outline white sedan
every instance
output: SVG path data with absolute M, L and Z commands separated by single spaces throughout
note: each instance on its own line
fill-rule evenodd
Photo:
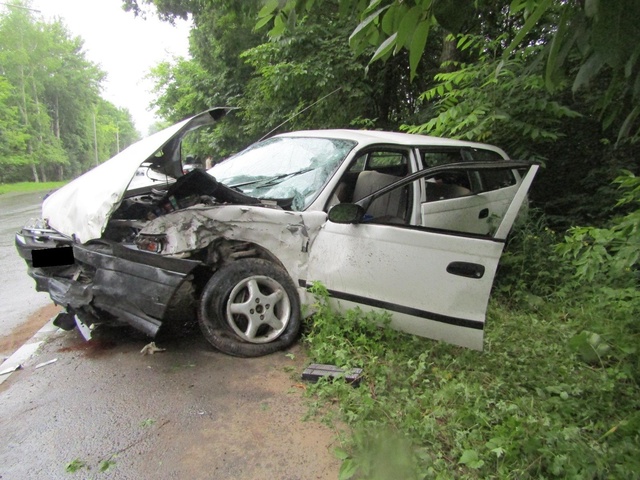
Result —
M 260 356 L 291 346 L 299 334 L 302 306 L 314 303 L 308 287 L 317 280 L 327 288 L 336 308 L 358 307 L 391 312 L 393 327 L 414 334 L 481 350 L 487 302 L 504 244 L 539 166 L 509 160 L 504 151 L 494 146 L 418 135 L 375 131 L 337 130 L 302 131 L 278 135 L 253 145 L 207 171 L 197 169 L 183 175 L 181 142 L 188 133 L 223 118 L 227 109 L 211 109 L 139 142 L 52 194 L 43 204 L 43 219 L 26 226 L 16 235 L 16 245 L 38 287 L 66 309 L 55 322 L 65 328 L 125 323 L 153 337 L 164 327 L 197 318 L 204 335 L 216 349 L 237 356 Z M 142 164 L 168 179 L 139 188 L 132 180 Z

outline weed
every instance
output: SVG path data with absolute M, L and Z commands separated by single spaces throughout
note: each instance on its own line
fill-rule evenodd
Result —
M 105 472 L 111 470 L 116 464 L 116 462 L 110 458 L 106 460 L 102 460 L 99 464 L 99 471 L 101 472 Z
M 155 424 L 156 422 L 156 420 L 149 418 L 144 420 L 140 423 L 140 425 L 141 427 L 146 428 L 151 426 Z
M 74 473 L 86 467 L 86 462 L 83 461 L 78 458 L 77 458 L 66 464 L 65 468 L 65 472 L 70 473 Z
M 504 298 L 490 302 L 484 354 L 408 335 L 388 329 L 388 316 L 354 310 L 340 316 L 329 308 L 326 290 L 316 284 L 313 289 L 317 297 L 316 312 L 304 338 L 313 362 L 334 364 L 342 368 L 362 367 L 365 375 L 359 388 L 322 380 L 308 387 L 311 413 L 327 413 L 327 404 L 336 406 L 329 410 L 352 429 L 338 455 L 344 461 L 339 478 L 633 478 L 640 469 L 640 458 L 635 454 L 640 446 L 640 395 L 637 354 L 638 330 L 631 337 L 623 317 L 638 319 L 640 303 L 631 291 L 618 306 L 619 297 L 599 291 L 593 297 L 576 295 L 571 303 L 550 291 L 538 310 Z M 585 363 L 579 351 L 585 340 L 598 355 L 596 362 Z

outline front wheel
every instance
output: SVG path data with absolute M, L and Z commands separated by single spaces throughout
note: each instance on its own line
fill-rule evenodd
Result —
M 265 355 L 289 347 L 295 341 L 300 329 L 300 306 L 298 294 L 292 281 L 285 271 L 271 262 L 262 259 L 250 258 L 235 261 L 224 266 L 213 275 L 205 287 L 200 301 L 198 319 L 201 330 L 208 341 L 217 349 L 227 354 L 243 357 L 255 357 Z

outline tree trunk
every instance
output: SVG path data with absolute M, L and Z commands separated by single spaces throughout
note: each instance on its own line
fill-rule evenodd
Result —
M 57 139 L 60 140 L 60 125 L 59 104 L 59 98 L 57 94 L 56 95 L 55 99 L 54 118 L 54 134 Z
M 45 167 L 42 165 L 40 165 L 40 173 L 42 182 L 47 182 L 47 179 Z
M 443 45 L 440 60 L 440 68 L 442 72 L 449 73 L 454 71 L 458 68 L 456 66 L 451 64 L 451 62 L 456 62 L 460 60 L 460 53 L 457 47 L 457 43 L 455 38 L 449 38 L 449 33 L 445 31 L 443 39 Z
M 20 106 L 20 110 L 22 114 L 23 123 L 27 131 L 31 131 L 30 126 L 28 111 L 28 107 L 26 97 L 26 83 L 24 73 L 24 67 L 20 65 L 20 88 L 22 104 Z M 36 166 L 33 160 L 33 148 L 31 138 L 28 143 L 27 151 L 31 160 L 31 168 L 34 182 L 39 183 L 39 178 Z
M 31 165 L 32 172 L 34 180 L 34 182 L 39 183 L 39 178 L 36 166 L 34 162 L 32 162 Z
M 40 150 L 41 152 L 43 143 L 44 145 L 43 130 L 43 126 L 41 123 L 41 111 L 37 89 L 35 82 L 35 78 L 32 71 L 31 78 L 32 84 L 33 98 L 35 102 L 36 110 L 36 126 L 38 130 L 38 134 L 37 137 L 39 142 Z M 44 163 L 42 159 L 38 159 L 40 168 L 41 176 L 42 181 L 46 182 L 46 176 Z

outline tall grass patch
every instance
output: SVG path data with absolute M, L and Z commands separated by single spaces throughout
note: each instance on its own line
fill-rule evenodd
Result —
M 66 180 L 61 182 L 23 182 L 4 184 L 0 184 L 0 194 L 30 192 L 54 190 L 68 183 Z
M 358 388 L 339 381 L 322 381 L 308 388 L 313 408 L 333 404 L 333 410 L 350 429 L 337 453 L 343 460 L 342 479 L 449 478 L 638 478 L 640 470 L 640 380 L 639 339 L 640 294 L 634 285 L 587 281 L 575 276 L 571 261 L 556 247 L 562 238 L 545 226 L 542 219 L 534 217 L 512 237 L 488 308 L 484 352 L 478 352 L 392 331 L 387 316 L 354 310 L 340 316 L 329 307 L 326 290 L 316 284 L 317 311 L 304 338 L 313 362 L 364 368 L 364 378 Z

